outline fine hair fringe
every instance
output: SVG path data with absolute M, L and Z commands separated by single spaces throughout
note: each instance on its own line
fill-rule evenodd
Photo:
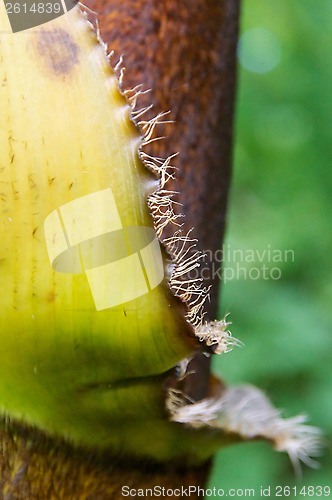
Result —
M 173 154 L 166 158 L 153 157 L 143 149 L 153 142 L 163 139 L 163 137 L 155 136 L 156 126 L 173 122 L 167 118 L 170 112 L 160 113 L 147 120 L 143 119 L 144 115 L 152 109 L 152 105 L 140 109 L 137 105 L 140 96 L 146 94 L 150 90 L 143 90 L 141 84 L 134 88 L 123 92 L 132 108 L 132 119 L 144 134 L 139 153 L 140 158 L 145 166 L 155 174 L 159 180 L 159 188 L 148 196 L 148 205 L 152 215 L 157 236 L 164 245 L 171 259 L 169 285 L 174 295 L 180 298 L 187 306 L 186 320 L 192 325 L 196 335 L 198 331 L 204 324 L 204 304 L 209 298 L 209 288 L 204 286 L 202 278 L 189 278 L 189 273 L 200 266 L 205 255 L 196 248 L 197 240 L 191 237 L 192 229 L 185 233 L 182 220 L 184 216 L 181 212 L 181 204 L 174 199 L 178 192 L 168 189 L 168 182 L 175 179 L 176 168 L 172 165 L 172 161 L 178 153 Z M 165 228 L 170 229 L 172 236 L 164 237 Z M 202 342 L 204 338 L 198 336 Z

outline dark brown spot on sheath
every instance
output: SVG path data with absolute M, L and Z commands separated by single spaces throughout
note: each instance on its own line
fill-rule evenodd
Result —
M 60 76 L 69 74 L 78 62 L 78 58 L 79 48 L 73 41 L 70 35 L 64 29 L 58 29 L 51 31 L 41 31 L 38 37 L 37 48 L 38 53 L 42 56 L 44 62 L 51 71 Z

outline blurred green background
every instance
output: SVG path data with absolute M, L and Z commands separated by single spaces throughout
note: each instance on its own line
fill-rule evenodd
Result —
M 214 370 L 231 384 L 253 383 L 266 391 L 276 406 L 284 410 L 284 416 L 291 416 L 303 412 L 309 415 L 311 424 L 321 427 L 328 440 L 332 434 L 332 263 L 331 259 L 332 241 L 331 221 L 332 209 L 332 0 L 244 0 L 238 56 L 239 64 L 235 156 L 227 235 L 224 247 L 230 255 L 223 264 L 234 277 L 223 284 L 220 316 L 229 311 L 233 335 L 242 340 L 245 346 L 215 360 Z M 216 458 L 209 487 L 228 488 L 255 488 L 279 485 L 332 485 L 331 440 L 326 447 L 319 470 L 313 470 L 303 467 L 303 479 L 296 479 L 287 455 L 274 452 L 264 443 L 238 445 L 221 451 Z M 290 249 L 294 252 L 294 259 L 276 263 L 266 254 L 261 263 L 258 256 L 253 263 L 232 253 L 236 249 L 262 252 L 269 249 L 272 255 Z

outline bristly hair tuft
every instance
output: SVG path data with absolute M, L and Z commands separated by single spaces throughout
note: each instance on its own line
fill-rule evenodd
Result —
M 231 333 L 227 328 L 231 323 L 226 320 L 227 314 L 224 319 L 220 320 L 215 320 L 210 322 L 206 322 L 200 326 L 196 328 L 196 335 L 200 341 L 204 341 L 207 346 L 211 346 L 213 348 L 213 352 L 216 354 L 228 353 L 235 347 L 243 346 L 243 343 L 237 339 L 233 337 Z
M 277 451 L 284 451 L 288 453 L 296 473 L 300 474 L 301 470 L 300 463 L 302 462 L 311 467 L 316 467 L 320 465 L 313 459 L 320 456 L 323 447 L 321 431 L 317 428 L 306 424 L 307 418 L 302 415 L 290 418 L 283 418 L 280 411 L 275 408 L 263 392 L 255 387 L 247 385 L 222 390 L 218 396 L 207 398 L 195 403 L 181 391 L 173 388 L 169 390 L 166 405 L 171 421 L 178 422 L 194 428 L 201 428 L 205 426 L 209 426 L 224 433 L 232 433 L 242 439 L 264 439 L 270 441 Z

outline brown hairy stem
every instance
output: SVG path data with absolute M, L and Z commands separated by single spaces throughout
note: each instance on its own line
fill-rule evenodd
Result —
M 120 457 L 104 454 L 97 454 L 84 449 L 75 449 L 60 439 L 54 439 L 46 436 L 32 428 L 15 423 L 3 422 L 0 427 L 0 498 L 6 500 L 96 500 L 123 499 L 122 488 L 127 487 L 134 490 L 158 487 L 168 489 L 195 487 L 205 484 L 208 470 L 204 467 L 196 468 L 180 468 L 172 464 L 158 465 L 142 461 L 138 462 L 127 458 L 125 462 Z M 200 498 L 193 494 L 190 498 Z
M 213 255 L 221 247 L 224 231 L 230 175 L 236 70 L 235 58 L 238 28 L 239 0 L 159 0 L 87 0 L 87 6 L 99 14 L 99 24 L 102 38 L 115 53 L 112 59 L 115 63 L 123 56 L 124 73 L 123 86 L 124 91 L 143 83 L 143 90 L 152 89 L 149 93 L 140 97 L 139 104 L 142 108 L 151 104 L 150 117 L 166 111 L 171 111 L 166 118 L 175 122 L 158 126 L 157 134 L 166 138 L 152 143 L 143 149 L 152 156 L 165 157 L 174 152 L 180 153 L 172 162 L 177 168 L 176 180 L 169 184 L 169 188 L 179 192 L 178 201 L 183 205 L 182 212 L 186 215 L 183 221 L 185 230 L 194 229 L 190 236 L 198 239 L 198 249 Z M 190 370 L 195 373 L 186 379 L 185 392 L 196 400 L 207 396 L 210 359 L 199 353 L 191 362 Z M 207 286 L 211 285 L 210 302 L 206 304 L 207 319 L 212 320 L 217 316 L 220 284 L 217 262 L 208 258 L 204 264 L 204 281 Z

